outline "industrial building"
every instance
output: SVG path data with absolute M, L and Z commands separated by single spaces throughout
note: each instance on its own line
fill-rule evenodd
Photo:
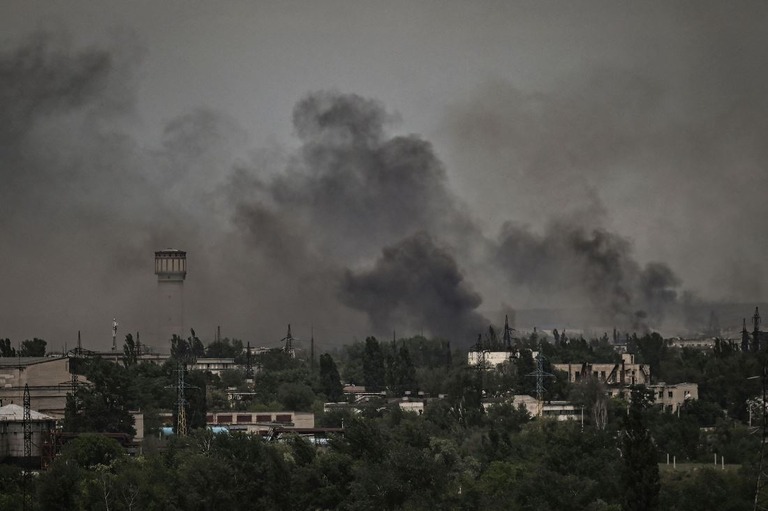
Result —
M 67 394 L 72 391 L 70 367 L 73 358 L 61 357 L 0 357 L 0 405 L 16 404 L 21 405 L 25 385 L 29 385 L 29 389 L 32 408 L 55 418 L 63 418 L 66 405 Z M 79 382 L 87 383 L 86 379 L 81 377 Z
M 649 385 L 651 381 L 650 365 L 637 363 L 632 353 L 622 353 L 620 363 L 561 363 L 551 364 L 554 370 L 567 373 L 569 382 L 573 383 L 591 377 L 607 385 Z
M 37 460 L 38 469 L 41 457 L 45 455 L 46 446 L 50 444 L 52 433 L 55 428 L 55 419 L 48 415 L 29 409 L 29 415 L 26 420 L 29 433 L 29 444 L 30 452 L 25 455 L 25 426 L 24 407 L 17 404 L 8 404 L 0 408 L 0 462 L 11 461 L 24 461 L 29 464 L 32 460 Z

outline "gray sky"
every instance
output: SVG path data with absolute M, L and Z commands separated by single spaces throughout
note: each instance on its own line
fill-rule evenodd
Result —
M 478 314 L 498 324 L 497 313 L 506 308 L 581 306 L 654 310 L 656 290 L 693 293 L 700 299 L 752 302 L 766 299 L 762 254 L 768 246 L 761 222 L 766 212 L 767 7 L 761 2 L 449 2 L 9 1 L 0 20 L 0 110 L 9 120 L 0 167 L 7 184 L 1 195 L 0 335 L 17 340 L 40 335 L 58 349 L 81 329 L 90 345 L 108 347 L 112 317 L 117 315 L 123 333 L 141 331 L 153 343 L 155 285 L 151 262 L 152 250 L 173 246 L 190 252 L 184 321 L 208 338 L 220 323 L 224 334 L 263 344 L 280 338 L 289 321 L 299 337 L 308 337 L 311 324 L 320 341 L 334 344 L 386 330 L 408 335 L 424 330 L 463 338 L 456 316 L 475 327 Z M 428 280 L 411 261 L 418 252 L 454 286 L 439 296 L 455 296 L 465 309 L 440 318 L 445 302 L 411 312 L 430 297 Z M 360 146 L 338 141 L 339 132 L 313 126 L 324 107 L 346 105 L 343 127 L 383 130 Z M 595 257 L 579 251 L 595 229 L 612 235 L 597 250 L 616 264 L 612 273 L 596 274 Z M 644 287 L 649 263 L 662 262 L 674 275 L 653 292 Z M 397 281 L 397 271 L 419 276 L 414 282 L 375 293 L 361 285 Z M 404 167 L 410 175 L 390 190 L 382 179 Z M 336 91 L 313 105 L 298 101 L 320 91 Z M 413 211 L 398 204 L 402 196 L 424 204 Z M 396 136 L 408 136 L 432 145 L 398 144 Z M 621 307 L 604 296 L 609 289 L 626 301 Z M 599 281 L 621 280 L 621 286 L 595 285 Z M 624 321 L 624 312 L 600 321 Z

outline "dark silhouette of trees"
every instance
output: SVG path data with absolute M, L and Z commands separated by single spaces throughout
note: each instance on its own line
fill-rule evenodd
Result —
M 321 393 L 325 395 L 328 400 L 332 402 L 337 402 L 342 400 L 343 396 L 343 387 L 340 380 L 340 376 L 336 365 L 331 355 L 326 353 L 321 355 L 319 359 L 319 389 Z
M 377 392 L 385 389 L 386 382 L 385 359 L 381 346 L 375 337 L 367 337 L 365 343 L 365 349 L 363 353 L 363 368 L 364 384 L 367 390 L 371 392 Z
M 621 438 L 621 448 L 623 464 L 622 469 L 622 511 L 652 511 L 659 508 L 660 475 L 659 474 L 657 450 L 646 423 L 645 412 L 653 403 L 653 395 L 642 386 L 632 386 L 629 406 L 623 424 Z
M 33 338 L 32 340 L 26 340 L 22 342 L 19 353 L 19 356 L 24 357 L 41 357 L 45 356 L 46 352 L 46 348 L 47 344 L 45 340 L 37 338 Z

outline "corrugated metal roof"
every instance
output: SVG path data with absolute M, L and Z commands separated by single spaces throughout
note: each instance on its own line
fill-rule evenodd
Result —
M 23 407 L 15 404 L 11 404 L 0 407 L 0 421 L 6 421 L 19 422 L 23 421 L 24 413 Z M 56 420 L 52 417 L 30 409 L 30 419 L 34 421 L 41 421 Z

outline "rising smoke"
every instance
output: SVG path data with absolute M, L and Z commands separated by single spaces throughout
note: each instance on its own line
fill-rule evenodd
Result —
M 431 334 L 451 339 L 459 339 L 463 343 L 487 327 L 489 321 L 476 312 L 482 300 L 479 294 L 466 282 L 450 252 L 437 246 L 427 233 L 418 233 L 393 246 L 385 247 L 372 269 L 355 273 L 347 270 L 342 282 L 341 299 L 349 307 L 365 311 L 371 319 L 372 326 L 380 333 L 393 325 L 400 325 L 412 331 L 425 327 Z
M 636 254 L 631 238 L 616 234 L 632 222 L 618 216 L 616 203 L 626 199 L 650 226 L 657 208 L 684 222 L 662 236 L 690 231 L 703 220 L 721 231 L 740 219 L 706 214 L 713 197 L 678 197 L 680 186 L 700 177 L 703 190 L 724 189 L 729 179 L 718 169 L 727 163 L 740 170 L 738 181 L 753 195 L 765 178 L 757 159 L 766 151 L 754 133 L 765 133 L 764 119 L 749 110 L 764 107 L 763 88 L 735 84 L 740 100 L 697 111 L 699 119 L 680 111 L 673 120 L 664 113 L 673 99 L 657 77 L 629 70 L 593 70 L 548 93 L 527 93 L 500 81 L 448 112 L 445 125 L 451 143 L 450 168 L 444 165 L 429 142 L 416 135 L 391 135 L 398 116 L 373 99 L 331 91 L 314 92 L 299 100 L 292 115 L 298 145 L 269 156 L 249 151 L 248 134 L 229 116 L 203 108 L 170 119 L 158 141 L 147 143 L 134 136 L 135 69 L 142 51 L 133 47 L 73 49 L 58 35 L 36 34 L 15 48 L 0 52 L 0 167 L 4 181 L 0 193 L 0 288 L 2 337 L 46 337 L 54 348 L 73 342 L 79 329 L 94 347 L 108 347 L 111 318 L 117 315 L 126 332 L 149 329 L 155 281 L 151 271 L 152 251 L 170 246 L 188 250 L 191 261 L 185 307 L 188 324 L 204 335 L 223 324 L 225 334 L 258 342 L 280 337 L 286 323 L 300 324 L 328 343 L 348 342 L 353 336 L 424 333 L 449 337 L 458 344 L 470 344 L 489 321 L 501 321 L 487 312 L 505 303 L 517 307 L 585 307 L 597 312 L 584 320 L 630 329 L 659 328 L 689 297 L 674 270 L 685 266 L 677 256 L 674 265 L 646 261 L 666 260 L 668 243 L 656 243 L 659 253 Z M 468 207 L 453 190 L 480 176 L 489 181 L 483 196 Z M 693 218 L 673 214 L 677 198 L 686 202 Z M 694 97 L 712 99 L 717 84 L 709 84 Z M 727 232 L 728 253 L 736 252 L 738 233 Z M 747 212 L 763 212 L 762 203 L 750 199 Z M 711 130 L 713 120 L 726 127 L 721 135 Z M 764 242 L 749 240 L 749 254 Z

